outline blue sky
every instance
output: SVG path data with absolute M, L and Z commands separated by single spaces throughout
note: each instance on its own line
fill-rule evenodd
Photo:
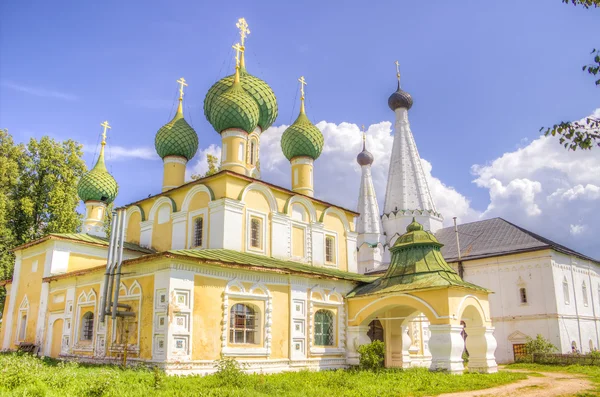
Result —
M 72 138 L 87 145 L 86 160 L 90 165 L 101 130 L 99 123 L 106 119 L 111 123 L 109 144 L 115 147 L 152 151 L 155 132 L 170 118 L 174 110 L 178 78 L 184 76 L 190 84 L 186 92 L 186 117 L 198 132 L 202 149 L 221 140 L 203 116 L 202 104 L 206 91 L 217 79 L 233 71 L 233 45 L 238 39 L 235 21 L 243 15 L 252 29 L 246 45 L 248 71 L 266 80 L 276 92 L 280 115 L 275 125 L 288 124 L 297 116 L 298 96 L 297 78 L 303 74 L 307 80 L 307 112 L 313 121 L 372 125 L 393 119 L 386 99 L 395 88 L 394 60 L 400 60 L 403 88 L 412 94 L 415 102 L 410 112 L 411 125 L 422 157 L 431 163 L 433 176 L 468 199 L 471 208 L 482 213 L 489 209 L 491 190 L 474 184 L 473 165 L 483 166 L 538 139 L 540 127 L 562 120 L 580 119 L 600 108 L 600 91 L 580 67 L 590 59 L 591 48 L 598 47 L 600 11 L 565 5 L 558 0 L 477 2 L 353 1 L 266 2 L 252 1 L 207 2 L 109 1 L 100 2 L 7 0 L 0 4 L 0 123 L 19 141 L 48 134 L 58 139 Z M 117 203 L 121 205 L 160 190 L 162 162 L 129 157 L 108 151 L 108 165 L 122 188 Z M 595 185 L 595 180 L 576 182 Z

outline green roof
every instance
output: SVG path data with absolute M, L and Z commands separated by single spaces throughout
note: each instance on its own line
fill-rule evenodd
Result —
M 104 160 L 104 143 L 103 143 L 98 160 L 93 168 L 88 172 L 82 176 L 78 183 L 77 189 L 80 199 L 85 202 L 91 200 L 100 201 L 109 204 L 116 198 L 118 191 L 118 184 L 109 172 L 107 171 Z
M 288 161 L 295 157 L 306 156 L 316 160 L 321 154 L 324 143 L 324 139 L 320 130 L 310 122 L 303 109 L 302 109 L 296 121 L 284 131 L 281 140 L 281 148 Z
M 246 253 L 225 249 L 204 249 L 202 250 L 170 250 L 160 254 L 170 254 L 205 261 L 213 261 L 240 266 L 257 267 L 281 271 L 288 270 L 292 272 L 303 273 L 309 275 L 321 276 L 341 279 L 358 282 L 366 282 L 373 281 L 374 277 L 339 270 L 330 268 L 310 265 L 293 261 L 278 259 L 261 255 Z
M 255 130 L 258 124 L 259 114 L 259 108 L 257 102 L 243 89 L 242 85 L 238 83 L 233 85 L 214 99 L 211 105 L 207 116 L 208 120 L 216 131 L 220 133 L 225 130 L 231 128 L 239 128 L 249 133 Z
M 103 245 L 108 247 L 109 243 L 109 238 L 103 237 L 94 236 L 89 234 L 83 233 L 52 233 L 48 235 L 50 238 L 54 237 L 54 238 L 70 240 L 81 242 L 88 243 Z M 136 251 L 148 254 L 155 253 L 155 251 L 147 248 L 145 248 L 133 243 L 125 242 L 123 247 L 128 250 Z
M 276 119 L 278 114 L 278 110 L 277 101 L 274 93 L 268 84 L 262 80 L 250 74 L 246 71 L 245 67 L 240 67 L 240 81 L 243 88 L 256 102 L 259 108 L 259 115 L 258 124 L 263 131 L 272 125 Z M 209 116 L 215 99 L 233 85 L 235 73 L 216 82 L 208 91 L 204 101 L 204 111 L 205 115 L 209 121 L 211 120 Z
M 157 152 L 161 158 L 168 156 L 179 156 L 184 157 L 188 160 L 192 159 L 196 153 L 199 145 L 198 136 L 194 129 L 190 126 L 184 118 L 181 103 L 180 103 L 178 109 L 173 119 L 168 123 L 159 129 L 155 137 L 155 147 Z
M 457 287 L 467 288 L 484 292 L 489 292 L 489 290 L 463 280 L 444 259 L 440 251 L 442 245 L 431 232 L 424 231 L 422 226 L 413 219 L 413 222 L 407 226 L 407 232 L 398 238 L 390 250 L 392 255 L 391 262 L 385 274 L 371 283 L 355 288 L 347 297 L 366 295 L 390 293 L 394 292 Z

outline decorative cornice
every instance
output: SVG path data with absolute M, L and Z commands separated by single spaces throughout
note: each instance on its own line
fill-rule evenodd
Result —
M 221 137 L 223 138 L 236 137 L 244 139 L 247 139 L 249 133 L 241 129 L 234 128 L 230 128 L 225 130 L 221 132 Z
M 177 156 L 167 156 L 163 158 L 163 160 L 164 164 L 175 163 L 179 164 L 186 165 L 188 161 L 185 157 Z

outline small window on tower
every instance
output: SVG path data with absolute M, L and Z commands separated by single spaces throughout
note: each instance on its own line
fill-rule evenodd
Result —
M 262 249 L 262 238 L 261 233 L 262 223 L 260 219 L 252 216 L 251 221 L 251 225 L 250 247 L 258 249 Z
M 251 165 L 255 165 L 256 159 L 256 142 L 253 140 L 252 139 L 250 146 L 250 163 Z
M 520 291 L 520 300 L 521 304 L 526 304 L 527 302 L 527 295 L 526 288 L 521 287 L 519 291 Z
M 326 236 L 325 243 L 325 261 L 329 263 L 335 263 L 335 237 L 331 236 Z
M 201 247 L 203 244 L 203 217 L 201 216 L 194 219 L 194 247 Z
M 567 281 L 566 277 L 564 277 L 563 282 L 563 289 L 564 301 L 566 305 L 569 305 L 570 303 L 570 297 L 568 281 Z

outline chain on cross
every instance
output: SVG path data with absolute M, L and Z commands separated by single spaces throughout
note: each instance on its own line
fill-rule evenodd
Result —
M 178 99 L 182 100 L 184 93 L 184 87 L 188 86 L 185 79 L 183 77 L 176 81 L 180 84 L 179 92 L 180 94 L 180 98 Z
M 249 29 L 248 30 L 248 25 L 245 19 L 246 18 L 240 18 L 236 24 L 236 27 L 239 29 L 240 35 L 241 46 L 244 47 L 245 43 L 245 39 L 247 35 L 251 33 Z
M 110 125 L 109 125 L 108 121 L 104 121 L 101 125 L 103 127 L 102 140 L 102 142 L 103 146 L 106 142 L 106 137 L 107 129 L 111 129 Z

